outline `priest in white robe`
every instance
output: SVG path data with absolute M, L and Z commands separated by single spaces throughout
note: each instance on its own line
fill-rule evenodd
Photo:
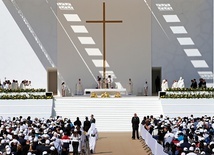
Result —
M 15 90 L 16 85 L 16 81 L 14 79 L 11 85 L 13 91 L 14 90 Z
M 171 88 L 178 88 L 178 84 L 177 80 L 174 80 Z
M 81 79 L 79 79 L 77 84 L 76 85 L 76 94 L 79 95 L 83 95 L 83 89 Z
M 66 87 L 65 82 L 62 82 L 61 87 L 62 98 L 63 97 L 67 96 L 66 95 Z
M 144 85 L 144 95 L 147 96 L 148 94 L 148 85 L 147 80 Z
M 168 88 L 168 82 L 165 78 L 162 82 L 161 87 L 163 92 L 165 92 Z
M 185 88 L 184 80 L 181 76 L 180 79 L 178 81 L 178 88 Z
M 113 79 L 110 74 L 107 79 L 107 88 L 111 89 L 112 87 Z
M 132 83 L 131 78 L 129 78 L 129 80 L 127 88 L 128 95 L 132 95 L 133 93 L 133 81 Z

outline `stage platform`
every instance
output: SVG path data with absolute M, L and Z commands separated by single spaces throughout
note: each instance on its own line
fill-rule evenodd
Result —
M 4 118 L 9 117 L 28 116 L 41 118 L 43 117 L 45 118 L 59 116 L 66 117 L 71 119 L 71 121 L 75 121 L 78 116 L 82 122 L 84 121 L 86 116 L 90 117 L 93 113 L 96 119 L 96 124 L 99 131 L 115 131 L 131 131 L 131 119 L 134 113 L 137 113 L 141 121 L 144 116 L 151 115 L 157 117 L 162 114 L 165 116 L 173 117 L 184 116 L 190 116 L 192 113 L 195 117 L 204 115 L 213 116 L 214 99 L 160 99 L 156 96 L 127 96 L 129 95 L 118 98 L 91 98 L 88 96 L 60 97 L 55 96 L 53 100 L 0 100 L 0 113 Z

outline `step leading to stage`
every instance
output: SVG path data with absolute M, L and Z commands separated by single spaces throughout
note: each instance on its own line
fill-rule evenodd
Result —
M 90 115 L 93 114 L 96 120 L 96 125 L 99 131 L 106 131 L 110 132 L 121 131 L 132 131 L 131 124 L 131 119 L 136 112 L 142 121 L 143 116 L 150 115 L 158 116 L 163 113 L 160 101 L 157 97 L 133 97 L 111 98 L 102 98 L 76 97 L 70 98 L 55 98 L 55 102 L 54 106 L 55 114 L 56 116 L 60 116 L 70 118 L 73 123 L 78 116 L 82 122 L 84 121 L 86 116 L 88 116 L 90 120 Z

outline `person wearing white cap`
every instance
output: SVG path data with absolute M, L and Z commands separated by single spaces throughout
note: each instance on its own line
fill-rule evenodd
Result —
M 28 152 L 27 155 L 32 155 L 32 153 L 30 152 Z
M 194 152 L 194 147 L 192 145 L 189 149 L 190 152 Z
M 51 146 L 50 149 L 49 153 L 51 154 L 49 155 L 59 155 L 55 147 L 53 146 Z
M 43 155 L 48 155 L 48 152 L 47 151 L 43 151 L 42 154 Z
M 98 138 L 98 132 L 96 126 L 95 128 L 95 123 L 92 123 L 90 128 L 89 129 L 87 134 L 89 137 L 89 146 L 91 154 L 95 152 L 96 142 Z
M 7 155 L 12 155 L 11 150 L 11 148 L 9 147 L 7 148 L 5 148 L 6 154 Z
M 203 152 L 202 150 L 201 155 L 205 155 L 206 154 L 204 150 Z

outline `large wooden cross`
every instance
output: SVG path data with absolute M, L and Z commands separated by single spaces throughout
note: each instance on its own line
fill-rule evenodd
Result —
M 122 21 L 120 20 L 106 20 L 105 13 L 105 2 L 103 2 L 103 18 L 102 20 L 86 21 L 86 23 L 102 23 L 103 25 L 103 79 L 106 79 L 106 62 L 105 64 L 106 60 L 106 23 L 122 23 Z

